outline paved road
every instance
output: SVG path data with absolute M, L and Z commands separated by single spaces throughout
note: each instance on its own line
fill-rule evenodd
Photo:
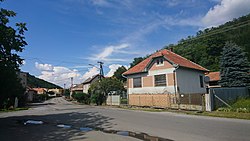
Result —
M 153 136 L 160 137 L 166 139 L 180 141 L 246 141 L 250 141 L 250 121 L 246 120 L 231 119 L 208 117 L 187 115 L 165 112 L 151 112 L 133 111 L 113 108 L 101 107 L 95 107 L 80 105 L 75 105 L 60 98 L 55 98 L 43 104 L 33 106 L 31 110 L 22 111 L 7 113 L 0 113 L 0 140 L 46 140 L 137 140 L 135 138 L 106 133 L 101 131 L 97 131 L 83 132 L 79 131 L 79 127 L 92 127 L 98 129 L 105 129 L 105 131 L 111 131 L 115 130 L 124 131 L 130 131 L 134 134 L 143 132 Z M 46 122 L 42 125 L 28 125 L 19 124 L 28 119 L 39 120 Z M 69 129 L 64 129 L 56 127 L 57 124 L 65 124 L 73 126 Z

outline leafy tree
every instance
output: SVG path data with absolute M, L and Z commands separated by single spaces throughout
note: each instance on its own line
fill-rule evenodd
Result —
M 146 58 L 141 57 L 137 57 L 136 59 L 135 57 L 132 63 L 130 63 L 130 68 L 131 68 L 139 63 L 145 59 Z
M 77 93 L 73 92 L 72 97 L 76 100 L 78 100 L 76 101 L 80 103 L 89 104 L 90 103 L 90 99 L 89 94 L 83 93 Z
M 114 77 L 123 82 L 127 81 L 125 80 L 127 79 L 123 77 L 122 74 L 126 71 L 128 70 L 123 66 L 119 67 L 114 73 L 113 77 Z
M 220 85 L 224 87 L 234 87 L 249 86 L 250 84 L 250 66 L 246 56 L 246 52 L 245 54 L 240 47 L 235 44 L 231 42 L 227 42 L 225 45 L 225 47 L 223 49 L 221 58 L 220 63 L 221 71 L 220 69 L 221 77 Z
M 115 78 L 105 78 L 100 81 L 97 81 L 92 84 L 91 85 L 88 92 L 91 96 L 91 99 L 92 103 L 96 103 L 98 105 L 102 105 L 102 103 L 104 103 L 108 94 L 115 92 L 115 93 L 120 94 L 124 91 L 125 91 L 124 87 L 122 82 Z
M 250 34 L 250 25 L 246 23 L 250 20 L 250 14 L 249 14 L 236 19 L 235 19 L 217 27 L 208 28 L 197 32 L 196 36 L 190 36 L 185 39 L 181 39 L 176 45 L 171 44 L 167 46 L 164 47 L 166 48 L 170 48 L 171 46 L 174 50 L 174 52 L 188 59 L 205 67 L 211 71 L 219 71 L 220 69 L 220 56 L 223 48 L 227 40 L 228 41 L 232 41 L 238 45 L 249 54 L 247 54 L 248 60 L 250 59 L 250 47 L 249 49 L 250 42 L 249 38 Z
M 14 28 L 9 25 L 9 18 L 17 16 L 16 15 L 15 11 L 8 10 L 1 8 L 0 13 L 0 81 L 0 108 L 2 108 L 6 107 L 10 105 L 13 105 L 15 97 L 21 96 L 22 95 L 24 91 L 17 76 L 17 72 L 20 71 L 19 68 L 23 61 L 17 53 L 23 51 L 25 45 L 28 45 L 25 41 L 24 32 L 27 31 L 26 24 L 24 23 L 16 23 L 16 27 Z M 0 3 L 4 1 L 0 0 Z

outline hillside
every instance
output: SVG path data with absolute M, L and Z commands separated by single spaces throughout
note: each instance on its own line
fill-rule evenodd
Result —
M 27 85 L 30 87 L 34 88 L 38 87 L 43 88 L 61 88 L 61 87 L 54 84 L 46 81 L 42 79 L 36 78 L 35 76 L 28 74 L 27 81 Z
M 247 15 L 226 23 L 215 28 L 209 28 L 202 31 L 198 31 L 196 35 L 194 36 L 189 36 L 185 39 L 181 39 L 176 45 L 171 44 L 163 48 L 173 48 L 174 52 L 203 66 L 212 71 L 218 71 L 219 69 L 219 62 L 222 49 L 223 48 L 226 41 L 231 41 L 242 47 L 242 49 L 246 52 L 249 59 L 250 59 L 250 14 Z

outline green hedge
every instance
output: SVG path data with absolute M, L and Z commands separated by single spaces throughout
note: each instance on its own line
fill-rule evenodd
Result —
M 88 94 L 84 93 L 73 93 L 72 96 L 76 101 L 77 99 L 77 102 L 86 104 L 90 104 L 90 96 Z

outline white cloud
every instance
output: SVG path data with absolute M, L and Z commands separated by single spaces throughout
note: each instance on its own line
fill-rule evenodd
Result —
M 39 78 L 53 83 L 61 86 L 62 88 L 66 83 L 66 87 L 70 87 L 71 85 L 71 77 L 73 77 L 73 83 L 75 84 L 79 84 L 83 82 L 88 78 L 93 76 L 97 74 L 99 74 L 99 69 L 95 67 L 93 67 L 89 69 L 83 74 L 81 74 L 78 70 L 74 69 L 70 69 L 66 67 L 58 66 L 54 66 L 50 64 L 39 64 L 37 61 L 35 64 L 36 68 L 42 73 L 37 77 Z M 111 77 L 109 76 L 113 76 L 114 72 L 122 65 L 116 64 L 111 64 L 113 65 L 109 65 L 109 69 L 110 69 L 106 76 Z M 127 67 L 126 65 L 125 67 Z M 49 68 L 51 69 L 48 69 Z
M 84 79 L 82 80 L 86 80 L 86 79 L 95 75 L 99 73 L 99 69 L 95 67 L 94 67 L 90 69 L 84 74 L 83 74 L 82 78 Z
M 22 60 L 22 65 L 25 65 L 26 63 L 26 61 L 24 60 Z
M 37 62 L 36 61 L 35 65 L 37 69 L 41 71 L 41 75 L 38 76 L 38 78 L 43 79 L 45 80 L 61 86 L 64 86 L 62 85 L 67 84 L 67 87 L 69 87 L 71 82 L 70 83 L 70 78 L 72 77 L 74 78 L 74 82 L 75 84 L 80 83 L 84 80 L 83 79 L 78 71 L 74 69 L 72 70 L 68 68 L 60 66 L 54 66 L 50 64 L 40 64 Z
M 93 56 L 88 58 L 88 59 L 98 61 L 105 61 L 109 62 L 116 61 L 122 62 L 120 61 L 126 61 L 125 59 L 117 58 L 110 58 L 110 56 L 111 56 L 115 53 L 125 53 L 123 54 L 130 53 L 122 49 L 128 48 L 130 45 L 126 43 L 121 43 L 123 44 L 115 45 L 115 46 L 113 45 L 105 47 L 101 53 L 94 55 Z
M 115 71 L 120 67 L 123 65 L 117 64 L 111 64 L 113 65 L 109 65 L 109 67 L 110 71 L 105 75 L 108 77 L 112 77 L 113 76 Z
M 233 19 L 233 18 L 237 18 L 246 14 L 250 13 L 250 7 L 249 9 L 250 4 L 250 0 L 221 0 L 220 4 L 216 5 L 208 11 L 206 15 L 202 18 L 202 21 L 205 27 L 217 26 Z
M 40 64 L 37 62 L 35 62 L 35 67 L 40 70 L 43 71 L 43 70 L 48 71 L 49 71 L 53 70 L 53 66 L 49 64 Z

